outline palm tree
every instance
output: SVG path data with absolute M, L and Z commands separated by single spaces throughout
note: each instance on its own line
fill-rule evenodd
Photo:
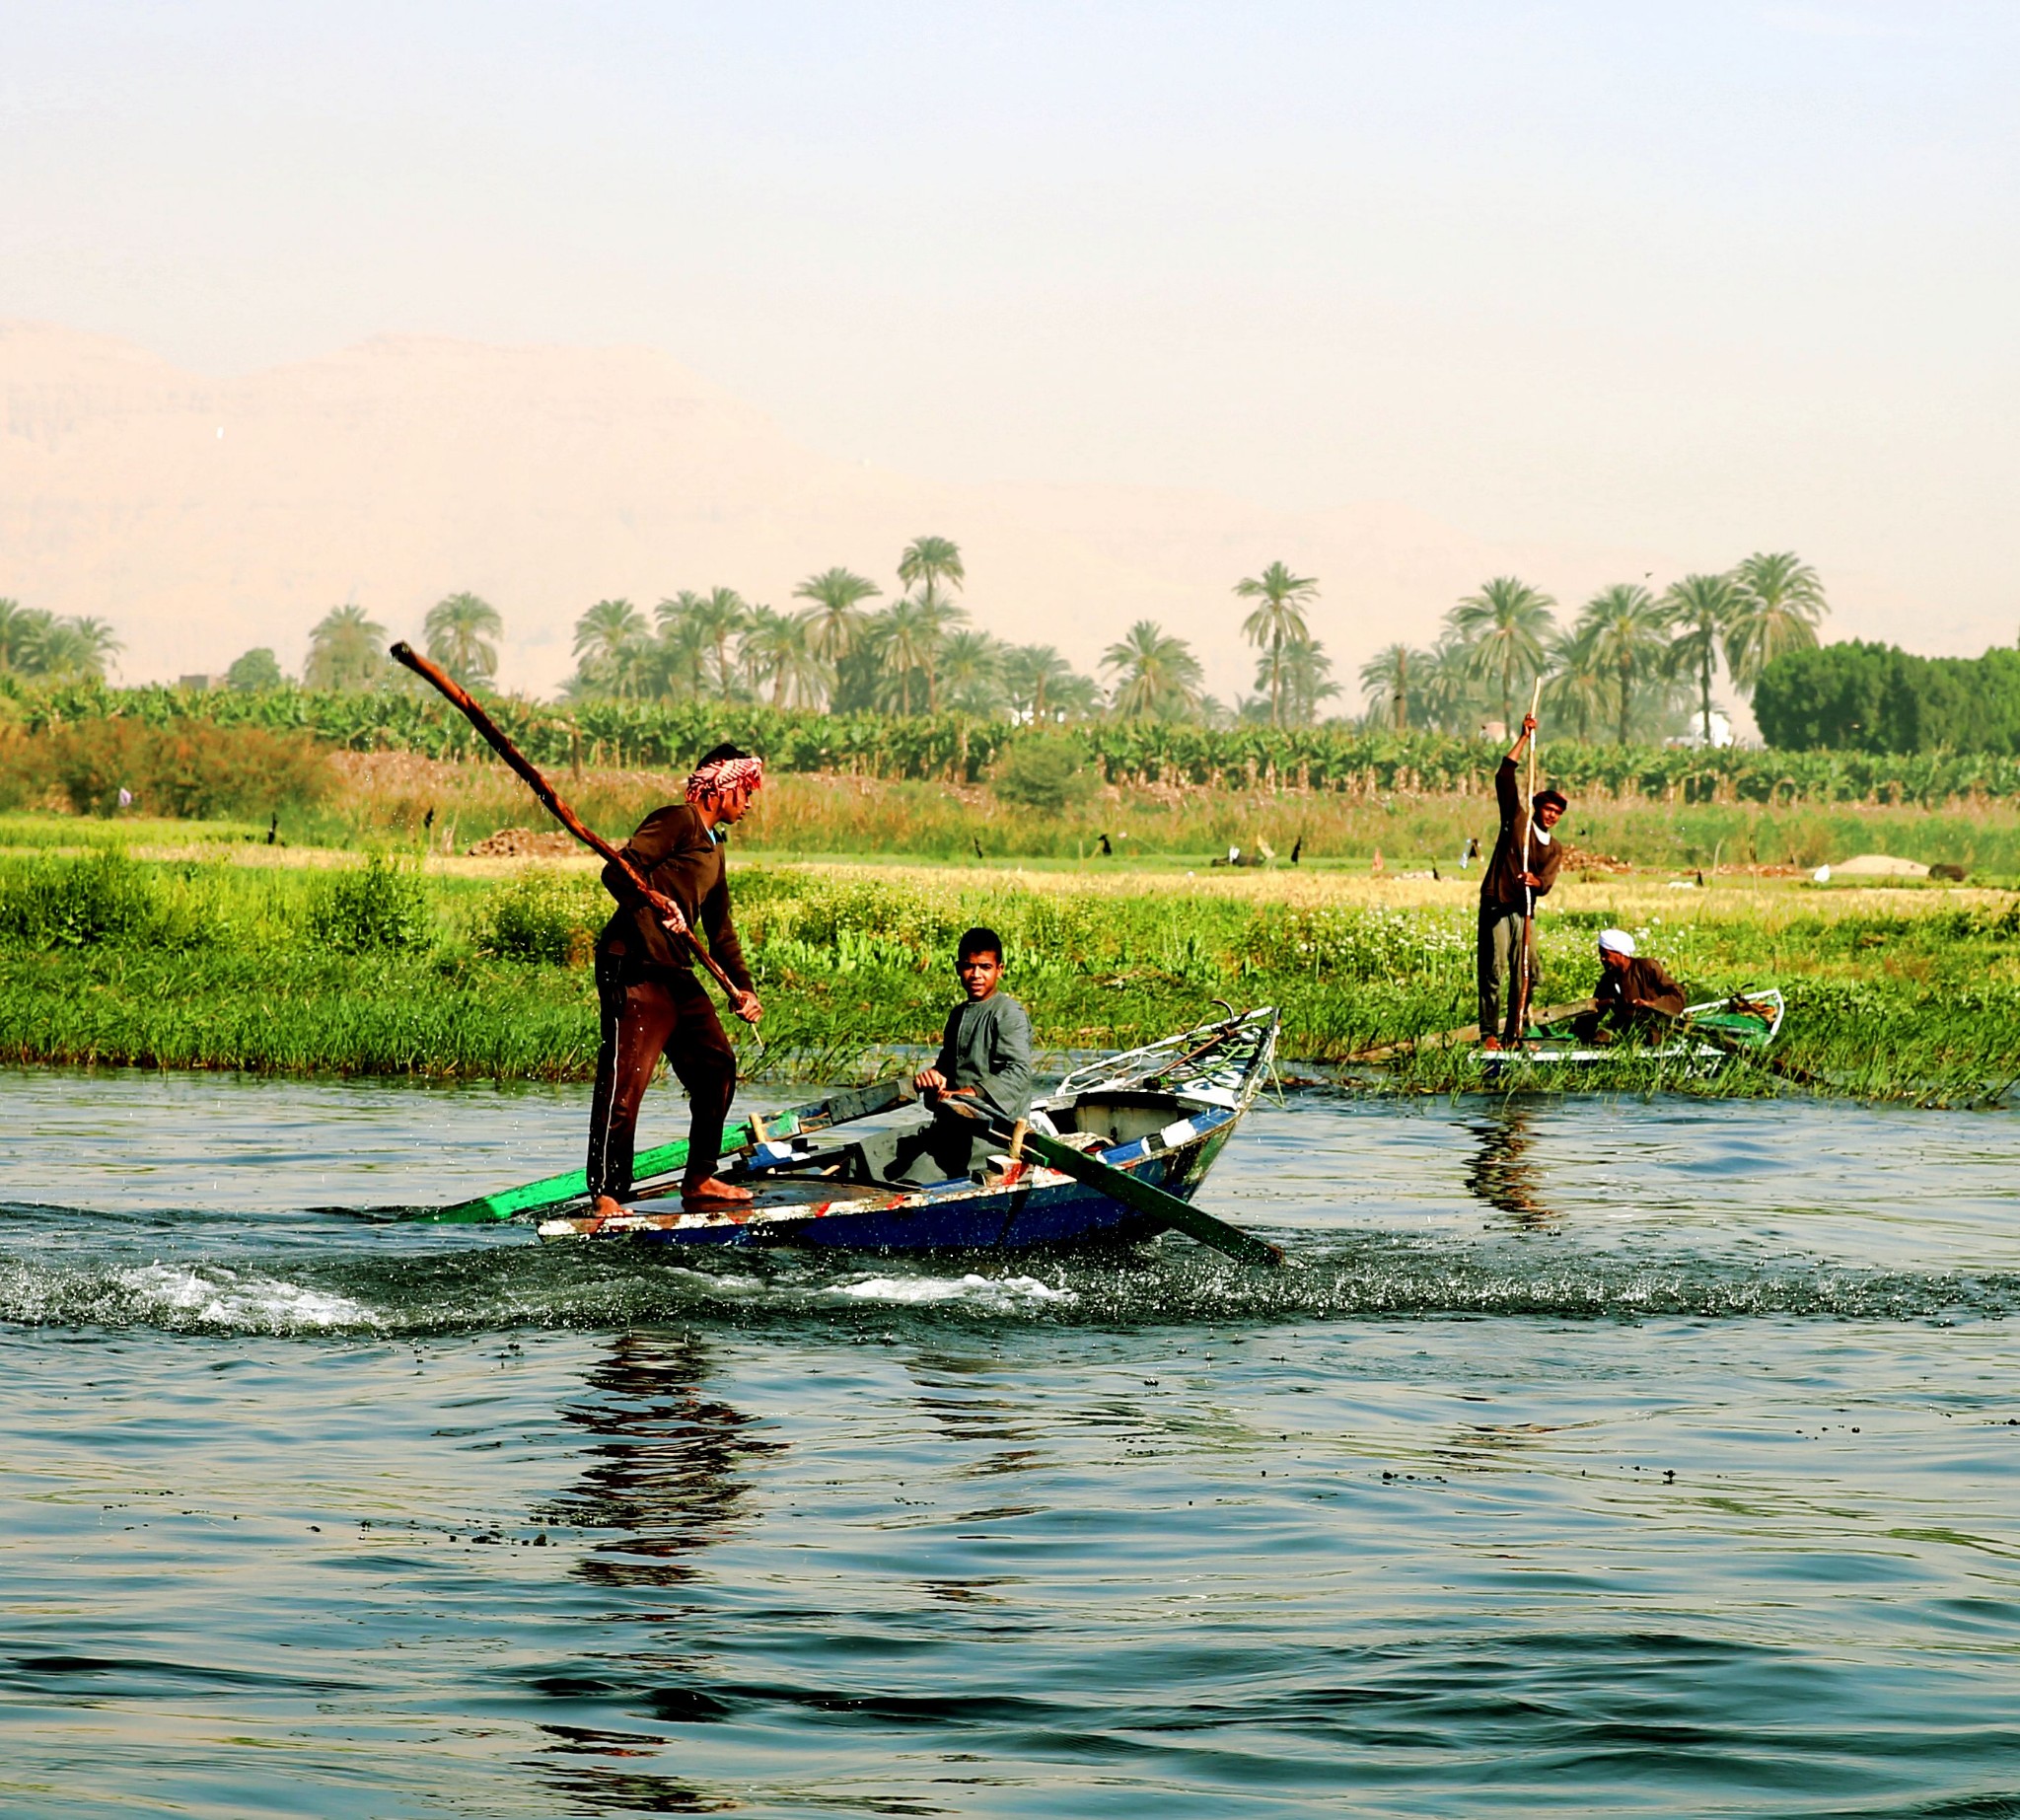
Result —
M 811 614 L 785 615 L 763 605 L 754 608 L 740 643 L 740 650 L 756 683 L 770 682 L 773 707 L 813 704 L 825 689 L 828 671 L 812 648 L 811 635 L 816 617 Z
M 1081 673 L 1069 671 L 1066 676 L 1049 685 L 1046 698 L 1048 711 L 1054 718 L 1064 720 L 1080 720 L 1093 718 L 1100 712 L 1103 702 L 1100 687 L 1094 679 Z
M 1001 666 L 1002 679 L 1012 709 L 1033 721 L 1044 721 L 1057 705 L 1057 688 L 1074 674 L 1064 658 L 1050 645 L 1010 646 L 1003 654 Z
M 0 598 L 0 675 L 21 668 L 25 650 L 38 634 L 37 622 L 51 617 L 36 610 L 23 609 L 17 600 Z
M 1723 638 L 1728 671 L 1736 685 L 1751 695 L 1764 668 L 1777 656 L 1794 650 L 1814 648 L 1818 642 L 1815 627 L 1828 611 L 1821 579 L 1814 568 L 1801 562 L 1794 552 L 1756 552 L 1738 564 L 1733 576 L 1738 597 L 1731 628 Z
M 1711 740 L 1711 679 L 1718 643 L 1730 639 L 1738 608 L 1739 592 L 1732 575 L 1693 573 L 1674 583 L 1662 598 L 1676 631 L 1668 656 L 1671 673 L 1681 675 L 1695 669 L 1698 679 L 1702 738 L 1707 746 Z
M 1243 633 L 1251 643 L 1268 649 L 1264 665 L 1269 681 L 1272 725 L 1281 725 L 1282 654 L 1287 643 L 1310 640 L 1309 628 L 1303 610 L 1318 594 L 1317 579 L 1294 576 L 1279 559 L 1269 564 L 1259 577 L 1246 578 L 1234 585 L 1237 597 L 1261 601 L 1243 623 Z
M 1465 736 L 1478 733 L 1484 709 L 1480 679 L 1471 649 L 1448 631 L 1415 665 L 1413 695 L 1419 717 L 1425 725 L 1445 733 Z
M 1456 641 L 1467 649 L 1470 662 L 1480 677 L 1498 679 L 1502 726 L 1512 730 L 1518 675 L 1535 676 L 1543 669 L 1543 647 L 1553 628 L 1553 598 L 1509 574 L 1490 579 L 1477 594 L 1463 598 L 1447 615 L 1446 625 Z
M 701 642 L 713 648 L 715 659 L 715 686 L 721 696 L 732 697 L 736 692 L 736 677 L 730 658 L 730 646 L 749 621 L 751 610 L 740 594 L 732 588 L 717 586 L 706 595 L 690 599 L 686 616 Z
M 937 604 L 940 598 L 939 584 L 945 582 L 958 592 L 965 583 L 965 570 L 958 546 L 946 538 L 927 536 L 915 539 L 902 552 L 898 565 L 898 576 L 907 589 L 916 589 L 921 599 L 929 604 Z
M 610 692 L 623 696 L 639 693 L 639 662 L 649 640 L 644 616 L 627 599 L 603 599 L 584 612 L 575 624 L 572 650 L 578 661 L 577 692 Z
M 428 657 L 465 684 L 487 684 L 495 676 L 498 652 L 491 640 L 502 634 L 502 619 L 496 610 L 471 592 L 460 592 L 444 598 L 428 611 L 423 626 Z
M 880 692 L 886 702 L 895 702 L 900 713 L 912 713 L 912 677 L 925 674 L 940 632 L 935 616 L 921 601 L 905 595 L 874 619 L 868 636 L 881 663 Z
M 1371 711 L 1383 705 L 1389 706 L 1395 729 L 1400 732 L 1407 730 L 1413 672 L 1421 679 L 1428 662 L 1427 654 L 1399 642 L 1383 648 L 1359 670 L 1359 680 L 1364 691 L 1364 697 Z
M 104 678 L 111 654 L 123 646 L 107 620 L 86 617 L 62 619 L 40 612 L 21 616 L 29 621 L 23 641 L 23 668 L 30 673 L 60 681 L 72 682 Z
M 838 565 L 810 576 L 794 589 L 794 596 L 816 603 L 809 626 L 810 645 L 815 655 L 832 665 L 845 656 L 862 632 L 866 618 L 861 603 L 882 594 L 874 582 Z
M 1137 620 L 1123 638 L 1108 648 L 1101 660 L 1103 668 L 1118 673 L 1112 702 L 1118 714 L 1127 717 L 1178 718 L 1195 709 L 1199 703 L 1203 674 L 1198 660 L 1185 640 L 1167 633 L 1152 619 Z
M 1592 723 L 1606 710 L 1610 677 L 1596 655 L 1596 644 L 1589 628 L 1559 631 L 1551 640 L 1546 654 L 1548 673 L 1543 696 L 1554 713 L 1567 713 L 1574 722 L 1580 744 L 1590 743 Z
M 639 669 L 643 686 L 640 692 L 676 700 L 694 700 L 705 693 L 712 643 L 705 626 L 686 609 L 701 599 L 688 590 L 671 600 L 661 602 L 655 610 L 657 636 L 639 647 Z
M 985 632 L 965 628 L 946 637 L 937 653 L 937 676 L 946 689 L 949 704 L 959 711 L 979 715 L 994 714 L 1003 702 L 1002 648 Z
M 1630 710 L 1636 674 L 1658 670 L 1666 651 L 1670 626 L 1669 612 L 1642 584 L 1618 584 L 1593 597 L 1582 610 L 1575 629 L 1591 641 L 1591 661 L 1617 678 L 1618 739 L 1623 746 L 1628 743 Z
M 1322 703 L 1340 694 L 1340 685 L 1332 679 L 1332 660 L 1320 640 L 1302 639 L 1285 645 L 1277 667 L 1282 683 L 1281 698 L 1285 720 L 1292 725 L 1308 726 L 1316 722 Z
M 371 689 L 383 676 L 387 667 L 385 627 L 369 619 L 362 607 L 347 605 L 330 610 L 312 630 L 310 648 L 304 670 L 304 687 L 311 689 L 361 691 Z
M 929 593 L 922 593 L 916 602 L 930 631 L 923 645 L 923 664 L 927 687 L 927 712 L 938 712 L 938 681 L 941 656 L 950 641 L 969 619 L 966 610 L 955 603 L 936 598 Z

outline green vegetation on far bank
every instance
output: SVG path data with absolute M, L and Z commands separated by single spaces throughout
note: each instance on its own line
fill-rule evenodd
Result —
M 593 1071 L 597 1020 L 586 950 L 608 905 L 590 874 L 533 869 L 503 880 L 426 874 L 390 859 L 319 869 L 138 859 L 110 851 L 0 859 L 0 1060 L 581 1080 Z M 1421 902 L 1386 903 L 1356 881 L 1254 877 L 1191 882 L 1154 874 L 1098 881 L 1009 874 L 782 867 L 744 862 L 736 870 L 740 922 L 767 1003 L 765 1072 L 834 1079 L 872 1068 L 883 1046 L 931 1043 L 951 995 L 948 956 L 960 927 L 986 919 L 1008 938 L 1014 986 L 1051 1050 L 1099 1050 L 1143 1042 L 1210 1014 L 1213 997 L 1282 1006 L 1290 1063 L 1337 1063 L 1367 1046 L 1451 1027 L 1471 1018 L 1471 906 L 1465 892 L 1423 885 Z M 1776 983 L 1790 994 L 1789 1030 L 1772 1071 L 1736 1066 L 1716 1090 L 1763 1091 L 1787 1078 L 1862 1095 L 1978 1102 L 2020 1072 L 2020 903 L 1995 895 L 1890 894 L 1897 904 L 1776 889 L 1671 895 L 1628 885 L 1569 886 L 1541 927 L 1549 993 L 1572 996 L 1590 986 L 1594 931 L 1617 919 L 1638 929 L 1697 996 Z M 1448 1053 L 1400 1071 L 1399 1085 L 1437 1090 L 1479 1084 L 1475 1066 Z M 1623 1089 L 1659 1083 L 1649 1063 L 1625 1056 L 1593 1084 Z
M 721 738 L 765 754 L 771 771 L 962 784 L 989 783 L 1017 746 L 1041 739 L 1070 742 L 1094 782 L 1131 789 L 1303 792 L 1356 796 L 1483 793 L 1500 751 L 1494 742 L 1430 732 L 1370 729 L 1341 722 L 1300 727 L 1113 718 L 1040 731 L 995 715 L 821 713 L 742 701 L 643 702 L 594 699 L 557 704 L 502 695 L 486 701 L 499 724 L 535 762 L 562 775 L 581 767 L 682 771 Z M 365 693 L 289 688 L 257 692 L 82 685 L 28 690 L 0 675 L 0 808 L 30 805 L 54 788 L 85 809 L 106 800 L 94 778 L 108 765 L 129 770 L 122 783 L 157 814 L 185 774 L 164 738 L 203 740 L 241 730 L 358 753 L 403 752 L 430 759 L 471 759 L 481 748 L 468 721 L 438 698 L 406 692 Z M 1582 797 L 1674 804 L 1911 803 L 1924 807 L 2020 796 L 2020 753 L 1948 749 L 1905 753 L 1699 748 L 1573 742 L 1570 723 L 1546 725 L 1545 762 L 1556 783 Z M 280 792 L 256 790 L 209 813 L 265 814 Z M 207 763 L 245 776 L 226 740 Z

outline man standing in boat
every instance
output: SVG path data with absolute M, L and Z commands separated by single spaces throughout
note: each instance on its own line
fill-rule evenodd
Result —
M 724 1126 L 735 1088 L 736 1057 L 705 989 L 695 977 L 690 942 L 702 939 L 738 993 L 731 1009 L 754 1027 L 762 1015 L 732 920 L 722 843 L 762 782 L 762 761 L 725 743 L 706 754 L 686 784 L 685 804 L 663 806 L 647 816 L 621 851 L 650 887 L 642 896 L 618 866 L 606 866 L 602 881 L 619 905 L 596 943 L 595 967 L 602 1029 L 588 1149 L 587 1184 L 598 1215 L 613 1214 L 630 1194 L 636 1124 L 644 1094 L 663 1053 L 690 1100 L 689 1147 L 682 1189 L 683 1205 L 713 1210 L 752 1201 L 751 1191 L 715 1178 Z
M 1533 989 L 1540 976 L 1532 943 L 1526 955 L 1528 979 L 1524 983 L 1525 925 L 1533 915 L 1535 902 L 1550 893 L 1561 863 L 1561 849 L 1551 834 L 1567 806 L 1567 799 L 1554 789 L 1542 790 L 1525 807 L 1517 783 L 1518 764 L 1534 734 L 1537 719 L 1525 714 L 1520 733 L 1494 776 L 1500 824 L 1493 851 L 1482 876 L 1478 926 L 1479 1026 L 1483 1049 L 1497 1050 L 1520 1039 L 1519 1025 L 1528 991 Z

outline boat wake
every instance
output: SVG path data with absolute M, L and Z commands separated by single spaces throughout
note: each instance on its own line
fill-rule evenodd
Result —
M 44 1329 L 144 1329 L 197 1335 L 372 1337 L 699 1323 L 745 1328 L 888 1330 L 896 1323 L 1213 1327 L 1462 1317 L 1592 1321 L 1780 1318 L 1957 1322 L 2020 1313 L 2020 1273 L 1883 1269 L 1819 1260 L 1644 1253 L 1488 1241 L 1279 1233 L 1295 1262 L 1279 1272 L 1243 1268 L 1171 1237 L 1126 1256 L 1025 1258 L 978 1270 L 941 1261 L 765 1254 L 675 1260 L 658 1247 L 540 1247 L 520 1231 L 388 1234 L 383 1246 L 332 1239 L 328 1225 L 228 1239 L 217 1221 L 180 1233 L 176 1222 L 69 1212 L 52 1229 L 42 1208 L 32 1231 L 18 1209 L 0 1208 L 9 1241 L 0 1269 L 0 1322 Z

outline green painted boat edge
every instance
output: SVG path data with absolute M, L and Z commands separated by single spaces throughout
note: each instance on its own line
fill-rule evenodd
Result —
M 434 1223 L 492 1223 L 511 1219 L 520 1213 L 555 1207 L 587 1196 L 586 1171 L 578 1169 L 445 1206 L 408 1213 L 403 1218 Z M 842 1124 L 901 1105 L 909 1083 L 895 1080 L 839 1092 L 810 1106 L 790 1110 L 764 1122 L 771 1136 Z M 643 1184 L 681 1169 L 685 1163 L 689 1144 L 683 1138 L 639 1152 L 633 1163 L 634 1182 Z M 724 1151 L 738 1150 L 758 1140 L 749 1119 L 725 1127 Z

